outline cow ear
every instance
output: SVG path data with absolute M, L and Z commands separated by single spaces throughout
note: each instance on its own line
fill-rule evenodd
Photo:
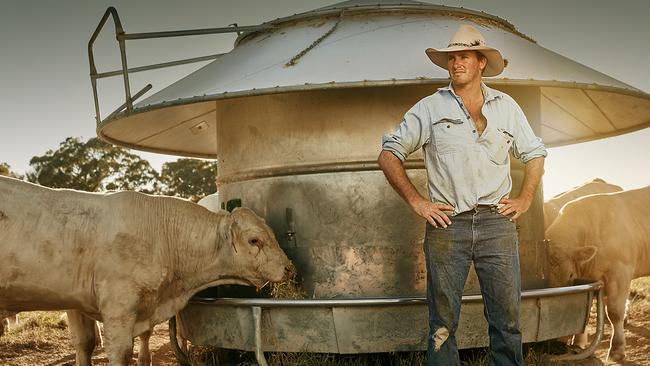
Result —
M 586 263 L 592 260 L 595 256 L 597 252 L 597 247 L 593 246 L 586 246 L 575 250 L 573 254 L 573 257 L 577 263 L 581 265 Z
M 234 242 L 233 237 L 233 232 L 234 220 L 230 214 L 227 214 L 222 217 L 217 229 L 218 231 L 219 244 L 224 243 L 229 244 Z

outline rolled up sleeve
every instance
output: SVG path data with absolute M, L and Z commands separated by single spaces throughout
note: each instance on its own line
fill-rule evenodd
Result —
M 514 124 L 513 135 L 514 139 L 513 148 L 513 155 L 524 163 L 539 157 L 546 157 L 548 153 L 540 138 L 535 135 L 528 121 L 520 107 L 514 102 Z
M 403 162 L 405 161 L 410 154 L 419 149 L 424 145 L 430 141 L 430 116 L 424 102 L 420 101 L 415 105 L 405 114 L 403 119 L 395 131 L 384 135 L 382 139 L 382 150 L 390 151 Z

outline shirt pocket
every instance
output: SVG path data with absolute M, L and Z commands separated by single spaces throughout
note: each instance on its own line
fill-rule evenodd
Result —
M 508 161 L 508 157 L 513 141 L 513 136 L 508 131 L 499 128 L 495 129 L 486 129 L 485 134 L 482 139 L 481 144 L 486 148 L 489 159 L 494 163 L 498 165 L 505 165 Z
M 450 117 L 444 117 L 432 123 L 432 134 L 434 138 L 434 149 L 439 154 L 448 154 L 460 151 L 466 138 L 467 138 L 464 123 L 466 122 L 461 119 Z

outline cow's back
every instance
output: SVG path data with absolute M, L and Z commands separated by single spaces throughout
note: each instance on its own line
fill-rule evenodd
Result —
M 190 268 L 204 268 L 215 261 L 217 249 L 217 226 L 224 218 L 225 212 L 215 213 L 188 201 L 171 197 L 155 196 L 129 191 L 106 194 L 89 193 L 70 190 L 55 190 L 12 179 L 0 177 L 0 249 L 4 255 L 0 273 L 0 309 L 21 311 L 33 310 L 77 309 L 93 315 L 99 310 L 98 297 L 110 298 L 123 293 L 147 293 L 153 303 L 161 291 L 174 293 L 175 289 L 167 288 L 175 279 L 181 266 L 189 264 Z
M 598 256 L 609 261 L 618 261 L 629 264 L 635 268 L 635 278 L 650 275 L 650 217 L 647 213 L 650 206 L 650 187 L 611 193 L 586 196 L 570 202 L 562 208 L 560 215 L 547 231 L 547 237 L 553 239 L 567 237 L 580 238 L 561 243 L 562 246 L 571 243 L 578 246 L 591 245 L 598 247 Z
M 598 178 L 559 194 L 544 202 L 544 210 L 545 228 L 548 228 L 556 218 L 561 208 L 566 204 L 571 201 L 588 195 L 597 194 L 617 192 L 623 191 L 620 186 L 610 184 L 601 179 Z
M 55 190 L 9 178 L 0 177 L 0 248 L 4 257 L 3 264 L 0 268 L 0 307 L 22 310 L 74 307 L 79 307 L 81 303 L 87 303 L 92 292 L 92 272 L 95 262 L 97 246 L 101 241 L 107 239 L 103 235 L 107 220 L 103 219 L 110 215 L 115 216 L 110 207 L 105 207 L 102 195 L 86 193 L 70 190 Z

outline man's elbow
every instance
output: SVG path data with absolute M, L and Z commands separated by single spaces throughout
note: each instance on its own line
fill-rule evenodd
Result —
M 544 174 L 544 170 L 545 156 L 537 156 L 525 162 L 524 165 L 540 172 L 540 174 Z
M 387 150 L 382 150 L 379 155 L 378 158 L 378 164 L 381 169 L 385 171 L 388 166 L 396 160 L 399 160 L 393 153 Z

